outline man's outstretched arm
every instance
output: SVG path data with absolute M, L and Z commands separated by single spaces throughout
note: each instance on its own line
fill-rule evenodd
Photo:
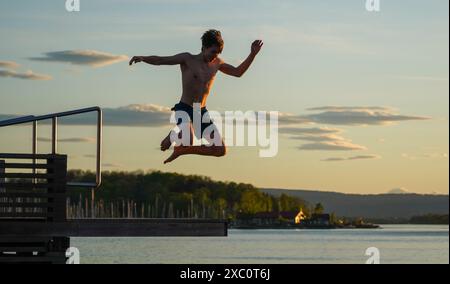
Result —
M 263 44 L 262 40 L 255 40 L 252 44 L 251 48 L 251 52 L 249 56 L 237 67 L 235 67 L 231 65 L 226 63 L 222 63 L 219 69 L 222 72 L 228 75 L 237 77 L 241 77 L 248 69 L 252 63 L 254 59 L 261 49 L 263 45 Z
M 133 56 L 128 64 L 131 65 L 134 63 L 144 62 L 153 65 L 172 65 L 183 64 L 186 60 L 189 55 L 189 53 L 181 53 L 176 55 L 170 56 Z

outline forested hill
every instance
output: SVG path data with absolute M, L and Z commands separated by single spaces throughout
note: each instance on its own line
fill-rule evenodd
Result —
M 311 203 L 321 202 L 326 211 L 335 212 L 337 216 L 376 218 L 409 218 L 416 216 L 430 214 L 449 214 L 449 195 L 433 195 L 429 194 L 425 195 L 417 194 L 375 194 L 371 195 L 355 194 L 348 194 L 336 192 L 331 192 L 307 190 L 268 189 L 267 189 L 261 190 L 274 196 L 279 196 L 282 194 L 287 194 L 291 196 L 301 197 Z
M 109 217 L 114 210 L 113 216 L 129 216 L 131 211 L 131 217 L 159 217 L 163 218 L 178 217 L 223 218 L 234 218 L 239 214 L 253 214 L 259 212 L 297 211 L 301 208 L 308 211 L 311 206 L 299 197 L 293 197 L 282 195 L 275 197 L 261 191 L 250 184 L 215 181 L 205 176 L 184 175 L 173 173 L 166 173 L 158 171 L 148 172 L 136 171 L 138 172 L 104 172 L 102 176 L 102 185 L 95 193 L 95 204 L 99 206 L 99 211 L 103 212 Z M 71 206 L 79 206 L 71 211 L 90 210 L 91 192 L 85 189 L 74 189 L 70 188 L 69 193 Z M 91 172 L 73 170 L 68 172 L 68 181 L 90 181 L 95 180 L 95 175 Z

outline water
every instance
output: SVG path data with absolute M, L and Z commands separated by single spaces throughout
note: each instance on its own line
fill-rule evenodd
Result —
M 449 263 L 449 225 L 383 225 L 382 229 L 366 230 L 362 229 L 332 230 L 229 230 L 229 237 L 187 237 L 119 238 L 71 238 L 71 245 L 79 249 L 81 263 L 161 263 L 166 264 L 175 263 L 236 264 L 262 264 L 266 263 L 283 264 L 318 263 L 365 263 L 368 257 L 364 254 L 368 247 L 375 247 L 380 250 L 380 263 Z

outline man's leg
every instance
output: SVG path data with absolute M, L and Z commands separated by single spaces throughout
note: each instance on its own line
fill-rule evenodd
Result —
M 171 147 L 169 146 L 173 146 L 172 145 L 171 137 L 170 137 L 173 130 L 171 130 L 167 136 L 163 139 L 160 146 L 161 146 L 161 151 L 165 151 Z M 178 136 L 180 140 L 182 136 L 182 131 L 181 130 Z M 191 138 L 190 142 L 192 145 L 192 135 L 191 133 Z
M 193 133 L 193 129 L 191 125 L 190 129 L 191 135 L 191 145 L 187 146 L 175 146 L 174 151 L 170 157 L 164 161 L 164 164 L 170 162 L 174 160 L 180 156 L 190 154 L 220 157 L 226 155 L 226 147 L 224 143 L 223 139 L 221 139 L 222 143 L 220 146 L 216 145 L 206 146 L 208 145 L 192 146 Z M 212 137 L 214 140 L 214 135 L 219 135 L 217 130 L 213 132 Z M 211 145 L 213 141 L 207 138 L 208 141 Z
M 170 147 L 172 144 L 170 140 L 170 134 L 172 132 L 169 132 L 169 133 L 166 137 L 166 138 L 163 139 L 160 145 L 161 147 L 161 151 L 165 151 L 170 148 Z
M 181 103 L 176 104 L 171 110 L 175 112 L 175 118 L 177 122 L 177 125 L 180 125 L 182 121 L 183 117 L 182 112 L 184 112 L 184 114 L 189 116 L 192 122 L 192 107 L 186 105 Z M 165 151 L 171 147 L 173 143 L 172 142 L 170 136 L 173 130 L 171 130 L 167 136 L 162 140 L 160 144 L 161 148 L 161 151 Z M 181 133 L 180 131 L 179 137 L 181 138 Z M 184 119 L 186 118 L 185 116 Z

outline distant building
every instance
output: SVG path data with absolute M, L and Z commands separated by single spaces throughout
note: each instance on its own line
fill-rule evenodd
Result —
M 312 216 L 308 219 L 305 220 L 305 225 L 313 227 L 326 227 L 331 225 L 330 216 L 330 214 L 312 214 Z
M 304 214 L 302 208 L 295 217 L 295 224 L 299 224 L 302 223 L 303 220 L 306 219 L 306 215 Z
M 295 217 L 297 216 L 298 212 L 294 211 L 282 211 L 278 213 L 281 218 L 288 220 L 291 223 L 295 223 Z
M 277 223 L 279 218 L 279 216 L 277 212 L 258 212 L 254 214 L 238 214 L 236 217 L 236 222 L 235 220 L 236 225 L 245 226 L 259 226 L 272 225 Z
M 286 224 L 300 224 L 306 217 L 302 210 L 298 211 L 300 212 L 294 211 L 268 212 L 258 212 L 254 214 L 248 215 L 250 214 L 238 214 L 235 222 L 237 226 L 238 225 L 249 226 L 266 226 Z

